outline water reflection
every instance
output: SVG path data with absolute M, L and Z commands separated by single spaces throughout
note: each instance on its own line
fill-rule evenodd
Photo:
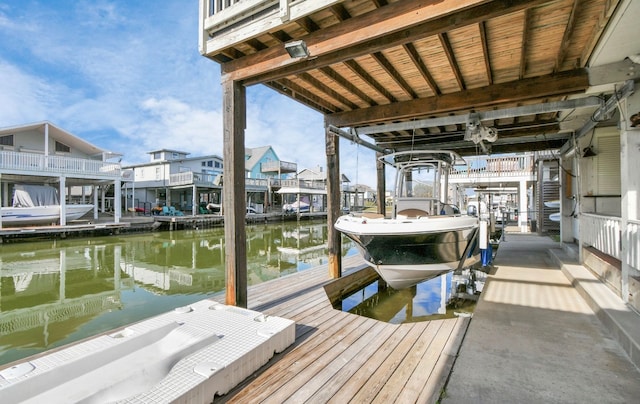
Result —
M 225 286 L 224 248 L 224 230 L 220 228 L 154 233 L 150 234 L 8 244 L 0 245 L 0 365 L 133 322 L 185 305 L 223 291 Z M 326 263 L 327 229 L 325 223 L 307 222 L 251 226 L 247 230 L 247 258 L 248 284 L 255 284 Z M 350 246 L 345 244 L 344 251 L 348 251 Z
M 448 273 L 406 289 L 396 290 L 377 280 L 356 291 L 350 292 L 334 303 L 336 309 L 395 324 L 411 322 L 415 322 L 470 315 L 473 311 L 479 295 L 486 279 L 486 274 L 479 271 L 466 269 L 460 273 Z

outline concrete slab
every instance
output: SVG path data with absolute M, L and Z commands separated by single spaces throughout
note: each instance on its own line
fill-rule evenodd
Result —
M 640 396 L 640 373 L 618 343 L 602 324 L 595 313 L 547 253 L 550 248 L 558 248 L 559 244 L 546 237 L 522 234 L 510 234 L 506 242 L 502 243 L 494 263 L 497 268 L 488 279 L 446 388 L 442 403 L 598 403 L 625 403 L 636 402 Z

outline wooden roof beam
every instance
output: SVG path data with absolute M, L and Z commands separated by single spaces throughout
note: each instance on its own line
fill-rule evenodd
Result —
M 376 91 L 383 97 L 392 103 L 397 101 L 395 97 L 391 94 L 370 75 L 354 60 L 346 61 L 343 64 L 347 67 L 363 81 Z
M 222 70 L 227 80 L 241 81 L 246 85 L 256 84 L 344 61 L 368 54 L 381 51 L 390 47 L 399 46 L 458 27 L 476 23 L 508 13 L 515 12 L 549 2 L 550 0 L 459 0 L 455 2 L 424 2 L 402 1 L 393 3 L 343 22 L 312 33 L 301 38 L 306 42 L 312 57 L 304 60 L 291 59 L 283 47 L 273 47 L 237 60 L 230 61 L 222 65 Z
M 557 72 L 560 68 L 565 59 L 566 55 L 568 51 L 571 40 L 571 38 L 575 24 L 575 19 L 577 12 L 577 7 L 580 0 L 574 0 L 570 14 L 567 22 L 558 54 L 555 63 L 553 72 Z
M 323 67 L 318 69 L 329 78 L 334 81 L 348 92 L 353 94 L 366 103 L 370 106 L 378 105 L 378 103 L 364 92 L 348 80 L 341 76 L 340 74 L 330 67 Z
M 308 73 L 303 73 L 299 75 L 299 78 L 303 80 L 320 91 L 341 104 L 352 110 L 360 107 L 343 96 Z
M 438 34 L 439 39 L 449 63 L 451 69 L 454 74 L 460 90 L 464 90 L 466 87 L 461 73 L 458 66 L 453 49 L 451 45 L 446 32 L 443 32 Z
M 529 12 L 526 8 L 524 11 L 522 34 L 521 51 L 519 77 L 520 79 L 524 78 L 526 73 L 526 66 L 527 60 L 526 56 L 527 52 L 527 36 L 529 29 Z
M 387 58 L 380 52 L 377 52 L 371 55 L 372 57 L 383 69 L 402 90 L 404 92 L 412 99 L 419 98 L 415 92 L 408 83 L 404 80 L 399 72 L 395 68 Z
M 441 91 L 424 63 L 417 50 L 413 44 L 410 43 L 403 45 L 404 50 L 406 51 L 416 68 L 424 79 L 435 95 L 440 95 Z
M 493 73 L 491 67 L 491 62 L 488 42 L 486 30 L 486 22 L 482 20 L 479 24 L 479 30 L 480 34 L 485 66 L 487 76 L 488 84 L 493 84 Z
M 576 69 L 570 71 L 547 75 L 471 89 L 449 94 L 400 102 L 329 115 L 325 117 L 326 123 L 341 127 L 353 127 L 389 121 L 408 119 L 421 116 L 453 112 L 467 109 L 468 110 L 484 107 L 572 93 L 580 93 L 587 89 L 589 85 L 587 69 Z

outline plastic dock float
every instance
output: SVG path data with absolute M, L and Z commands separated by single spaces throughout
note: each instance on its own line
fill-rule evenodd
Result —
M 95 337 L 39 357 L 19 363 L 0 371 L 0 396 L 5 403 L 69 403 L 73 402 L 92 403 L 114 402 L 131 403 L 211 403 L 216 395 L 223 395 L 270 360 L 275 353 L 282 352 L 295 341 L 295 323 L 289 319 L 267 316 L 255 311 L 220 304 L 207 299 L 135 324 L 116 332 Z

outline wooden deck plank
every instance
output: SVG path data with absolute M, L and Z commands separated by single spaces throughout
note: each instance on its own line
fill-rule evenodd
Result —
M 368 334 L 361 337 L 348 355 L 341 355 L 321 372 L 316 376 L 325 383 L 306 399 L 310 402 L 328 402 L 334 395 L 339 390 L 348 382 L 359 369 L 361 369 L 372 356 L 380 353 L 380 349 L 382 345 L 388 342 L 396 330 L 385 323 L 378 323 Z M 308 382 L 318 384 L 316 380 Z M 401 340 L 398 337 L 396 341 Z
M 436 370 L 436 366 L 444 348 L 452 335 L 452 332 L 456 324 L 456 319 L 449 319 L 447 320 L 440 320 L 441 324 L 440 328 L 433 338 L 425 348 L 422 357 L 418 357 L 419 353 L 415 352 L 414 358 L 418 359 L 415 363 L 414 370 L 400 390 L 391 392 L 391 397 L 396 397 L 399 401 L 415 399 L 422 391 L 425 384 L 424 376 L 428 374 L 427 383 L 433 378 L 438 378 L 439 374 Z M 393 382 L 388 385 L 394 385 Z
M 452 330 L 451 336 L 444 347 L 437 361 L 432 373 L 427 382 L 423 384 L 423 387 L 418 396 L 417 402 L 423 402 L 427 403 L 436 402 L 440 395 L 442 387 L 444 386 L 448 378 L 467 330 L 471 318 L 458 318 Z
M 322 370 L 340 356 L 353 351 L 356 343 L 362 336 L 370 331 L 375 325 L 375 321 L 367 321 L 365 320 L 337 341 L 329 341 L 321 348 L 328 348 L 321 353 L 319 349 L 309 352 L 307 357 L 309 362 L 307 367 L 296 372 L 295 378 L 290 379 L 287 383 L 283 384 L 277 391 L 269 397 L 269 402 L 278 403 L 286 402 L 291 403 L 297 403 L 304 402 L 305 398 L 313 394 L 326 380 L 322 375 Z
M 331 320 L 335 320 L 330 326 L 312 335 L 301 344 L 296 345 L 287 355 L 267 369 L 253 382 L 250 390 L 245 389 L 228 402 L 255 402 L 265 400 L 285 383 L 292 378 L 318 356 L 327 351 L 330 347 L 364 322 L 364 319 L 354 320 L 345 316 L 336 316 Z
M 216 402 L 229 403 L 262 402 L 268 403 L 329 402 L 342 404 L 348 402 L 396 401 L 399 397 L 410 402 L 430 402 L 442 388 L 446 379 L 442 375 L 450 370 L 469 322 L 469 319 L 452 319 L 403 324 L 391 324 L 346 313 L 333 308 L 323 287 L 332 281 L 325 265 L 249 287 L 248 307 L 266 314 L 293 319 L 296 323 L 296 341 L 285 352 L 275 355 L 271 361 L 224 396 L 215 398 Z M 345 257 L 343 261 L 343 275 L 364 267 L 360 257 Z
M 402 392 L 411 376 L 413 375 L 422 357 L 428 350 L 433 341 L 437 339 L 440 331 L 443 325 L 443 321 L 433 321 L 428 323 L 427 327 L 418 338 L 411 348 L 411 352 L 406 354 L 402 359 L 401 363 L 393 372 L 383 387 L 372 402 L 381 403 L 386 403 L 392 401 Z M 429 375 L 430 368 L 420 369 Z
M 380 365 L 374 372 L 372 368 L 367 370 L 369 377 L 360 387 L 357 392 L 353 397 L 349 397 L 347 401 L 342 401 L 342 403 L 349 402 L 357 403 L 372 402 L 387 382 L 392 374 L 401 364 L 408 352 L 410 352 L 412 347 L 416 342 L 427 326 L 426 324 L 414 324 L 414 325 L 395 348 Z

